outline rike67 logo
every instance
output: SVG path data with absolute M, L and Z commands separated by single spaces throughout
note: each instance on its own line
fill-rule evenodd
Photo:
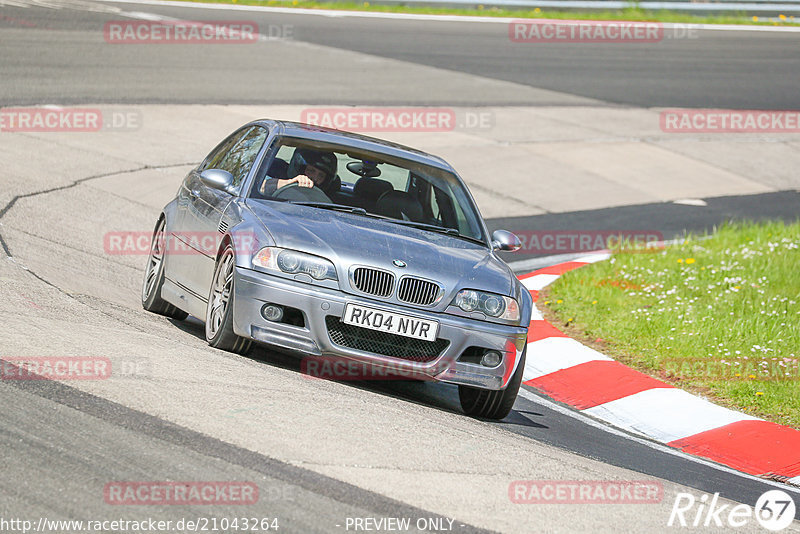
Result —
M 764 529 L 775 532 L 783 530 L 791 524 L 794 519 L 796 511 L 795 502 L 789 494 L 781 490 L 769 490 L 760 496 L 753 507 L 746 504 L 720 504 L 719 499 L 719 492 L 712 495 L 703 494 L 699 499 L 689 493 L 677 493 L 667 525 L 688 528 L 700 528 L 717 527 L 736 528 L 751 524 L 754 518 Z

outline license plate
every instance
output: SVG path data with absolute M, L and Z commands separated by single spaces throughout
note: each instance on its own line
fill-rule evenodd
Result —
M 350 303 L 346 305 L 342 321 L 347 324 L 398 335 L 429 341 L 436 341 L 439 326 L 438 322 L 370 308 Z

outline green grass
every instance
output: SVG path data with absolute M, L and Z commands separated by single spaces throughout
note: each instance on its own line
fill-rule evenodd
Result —
M 313 0 L 185 0 L 209 3 L 316 9 L 333 9 L 337 10 L 446 15 L 481 16 L 578 20 L 611 20 L 644 21 L 705 24 L 747 24 L 770 25 L 800 25 L 800 20 L 795 21 L 793 17 L 787 17 L 779 22 L 762 20 L 742 13 L 734 13 L 727 15 L 695 15 L 664 10 L 650 11 L 638 8 L 632 3 L 630 8 L 617 10 L 595 11 L 562 11 L 534 9 L 508 9 L 478 5 L 477 8 L 463 8 L 393 4 L 373 4 L 369 2 L 334 1 L 328 2 Z
M 721 227 L 711 236 L 689 236 L 684 243 L 663 249 L 617 251 L 611 259 L 566 273 L 539 298 L 553 315 L 556 325 L 628 365 L 694 392 L 704 394 L 724 404 L 778 423 L 800 428 L 800 224 L 768 223 L 740 223 Z

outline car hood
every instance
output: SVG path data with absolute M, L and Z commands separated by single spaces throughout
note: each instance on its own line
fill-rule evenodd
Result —
M 297 205 L 285 202 L 256 201 L 248 204 L 253 213 L 264 225 L 278 247 L 293 249 L 325 257 L 334 262 L 340 280 L 346 280 L 351 265 L 364 265 L 392 271 L 398 276 L 412 275 L 437 281 L 445 286 L 445 294 L 452 298 L 459 289 L 468 288 L 494 292 L 505 295 L 512 295 L 514 277 L 507 265 L 496 257 L 486 246 L 444 234 L 427 231 L 361 215 Z M 393 264 L 394 259 L 406 262 L 406 268 L 399 268 Z M 348 290 L 345 284 L 341 284 L 343 290 Z

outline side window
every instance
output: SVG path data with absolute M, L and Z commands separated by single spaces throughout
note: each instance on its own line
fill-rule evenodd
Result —
M 200 169 L 201 171 L 207 169 L 220 168 L 219 165 L 224 157 L 242 136 L 246 132 L 243 130 L 239 130 L 230 136 L 217 146 L 206 158 Z
M 254 126 L 244 134 L 245 135 L 228 150 L 222 154 L 222 157 L 215 161 L 213 167 L 228 171 L 234 176 L 233 186 L 238 188 L 250 170 L 267 137 L 267 130 L 258 126 Z
M 382 173 L 380 179 L 387 181 L 392 184 L 395 191 L 408 191 L 409 177 L 409 172 L 405 169 L 404 169 L 390 165 L 381 166 Z
M 430 183 L 430 185 L 426 192 L 428 203 L 427 207 L 431 216 L 443 226 L 456 229 L 465 234 L 469 226 L 459 203 L 454 201 L 448 192 Z
M 291 160 L 293 154 L 296 149 L 297 148 L 290 145 L 282 145 L 275 157 L 282 160 L 288 165 Z
M 430 211 L 431 215 L 435 220 L 441 221 L 441 211 L 437 199 L 434 195 L 430 195 L 430 202 L 431 200 Z

